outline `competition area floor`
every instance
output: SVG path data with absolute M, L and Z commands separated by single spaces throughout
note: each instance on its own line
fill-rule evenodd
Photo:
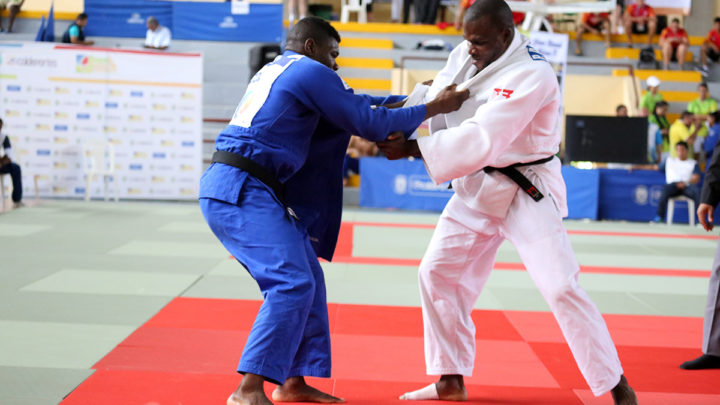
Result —
M 241 379 L 234 371 L 261 297 L 254 282 L 210 234 L 196 204 L 50 201 L 0 214 L 0 404 L 205 405 L 223 403 Z M 673 226 L 623 223 L 566 221 L 581 268 L 580 281 L 605 316 L 628 377 L 643 405 L 720 404 L 720 371 L 684 371 L 677 368 L 681 362 L 698 356 L 709 272 L 718 236 L 683 224 Z M 333 378 L 312 380 L 319 388 L 345 398 L 351 404 L 400 404 L 396 396 L 434 381 L 424 373 L 422 325 L 416 268 L 432 233 L 438 214 L 346 210 L 336 262 L 323 264 L 327 279 L 333 350 Z M 523 268 L 512 245 L 503 244 L 498 254 L 497 265 L 474 311 L 478 350 L 474 375 L 467 380 L 471 404 L 612 404 L 609 396 L 594 398 L 585 384 L 551 314 Z

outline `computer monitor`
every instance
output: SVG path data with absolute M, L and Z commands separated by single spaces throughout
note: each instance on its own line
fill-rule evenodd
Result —
M 580 116 L 569 114 L 566 119 L 565 152 L 565 162 L 578 161 L 605 162 L 639 164 L 644 164 L 648 162 L 648 118 L 640 117 Z

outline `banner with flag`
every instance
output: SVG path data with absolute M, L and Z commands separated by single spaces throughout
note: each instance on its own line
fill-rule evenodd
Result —
M 52 2 L 51 7 L 49 11 L 47 20 L 46 21 L 45 16 L 41 16 L 40 26 L 36 35 L 35 40 L 37 42 L 55 42 L 54 23 L 54 2 Z

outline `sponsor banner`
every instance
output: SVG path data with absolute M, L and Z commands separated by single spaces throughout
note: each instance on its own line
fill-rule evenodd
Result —
M 115 150 L 114 165 L 121 198 L 166 199 L 192 199 L 196 197 L 201 172 L 202 148 L 202 56 L 198 54 L 162 54 L 106 49 L 75 48 L 50 44 L 23 43 L 20 47 L 0 48 L 0 102 L 0 112 L 5 122 L 5 130 L 11 137 L 18 162 L 23 168 L 24 182 L 29 192 L 33 192 L 33 176 L 38 175 L 41 196 L 75 197 L 83 195 L 86 186 L 84 173 L 85 161 L 83 147 L 88 141 L 107 140 Z M 90 185 L 94 196 L 103 195 L 103 178 L 96 178 Z M 194 180 L 179 182 L 177 178 Z

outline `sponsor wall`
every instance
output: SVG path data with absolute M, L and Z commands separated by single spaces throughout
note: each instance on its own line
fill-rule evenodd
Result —
M 115 147 L 115 172 L 121 198 L 159 199 L 193 199 L 197 197 L 202 160 L 202 54 L 155 53 L 142 51 L 77 47 L 38 43 L 2 43 L 0 47 L 0 115 L 5 122 L 3 132 L 10 136 L 16 161 L 22 166 L 24 191 L 30 195 L 34 192 L 32 179 L 37 174 L 40 197 L 76 197 L 85 195 L 83 144 L 88 141 L 107 140 Z M 103 195 L 103 179 L 96 179 L 92 184 L 91 196 Z

